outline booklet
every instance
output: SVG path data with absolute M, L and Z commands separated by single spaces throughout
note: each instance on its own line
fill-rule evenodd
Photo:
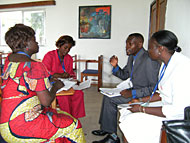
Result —
M 129 78 L 128 79 L 122 82 L 115 87 L 117 88 L 98 88 L 100 89 L 100 93 L 101 93 L 109 97 L 112 97 L 121 96 L 120 92 L 123 90 L 127 89 L 132 88 L 133 84 L 132 86 L 132 83 Z
M 101 92 L 104 96 L 105 95 L 109 97 L 112 97 L 121 96 L 120 92 L 123 91 L 119 88 L 98 88 L 100 89 L 100 94 Z
M 86 81 L 82 82 L 78 85 L 74 85 L 73 88 L 75 90 L 82 90 L 90 87 L 91 85 L 91 80 L 84 80 Z

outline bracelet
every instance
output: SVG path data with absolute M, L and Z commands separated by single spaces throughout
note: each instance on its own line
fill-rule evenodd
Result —
M 141 112 L 141 106 L 139 106 L 139 112 Z
M 142 98 L 139 98 L 139 101 L 142 102 Z
M 145 107 L 143 107 L 143 113 L 147 113 L 145 111 Z

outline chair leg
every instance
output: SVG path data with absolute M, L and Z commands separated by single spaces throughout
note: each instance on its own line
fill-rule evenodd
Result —
M 122 137 L 123 143 L 128 143 L 128 142 L 124 135 L 122 133 Z
M 103 87 L 102 86 L 102 79 L 100 79 L 98 78 L 98 91 L 100 91 L 99 88 Z
M 83 82 L 83 74 L 81 74 L 81 82 Z
M 98 92 L 101 90 L 99 89 L 101 86 L 101 82 L 98 78 Z
M 163 128 L 162 126 L 161 132 L 160 143 L 167 143 L 167 141 L 166 132 Z

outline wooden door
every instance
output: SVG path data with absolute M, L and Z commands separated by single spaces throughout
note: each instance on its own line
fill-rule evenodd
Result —
M 149 37 L 155 32 L 161 30 L 163 30 L 165 26 L 165 18 L 166 8 L 167 0 L 156 0 L 154 1 L 153 1 L 150 7 L 151 7 L 150 10 L 150 24 L 149 33 Z
M 156 27 L 157 29 L 156 22 L 157 20 L 156 15 L 157 11 L 156 6 L 156 1 L 155 1 L 151 4 L 150 15 L 150 24 L 149 37 L 155 32 L 157 31 Z

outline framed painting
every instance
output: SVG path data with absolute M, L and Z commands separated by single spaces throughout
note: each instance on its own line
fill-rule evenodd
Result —
M 102 6 L 79 6 L 79 38 L 82 39 L 110 39 L 111 37 L 111 5 L 104 5 Z

